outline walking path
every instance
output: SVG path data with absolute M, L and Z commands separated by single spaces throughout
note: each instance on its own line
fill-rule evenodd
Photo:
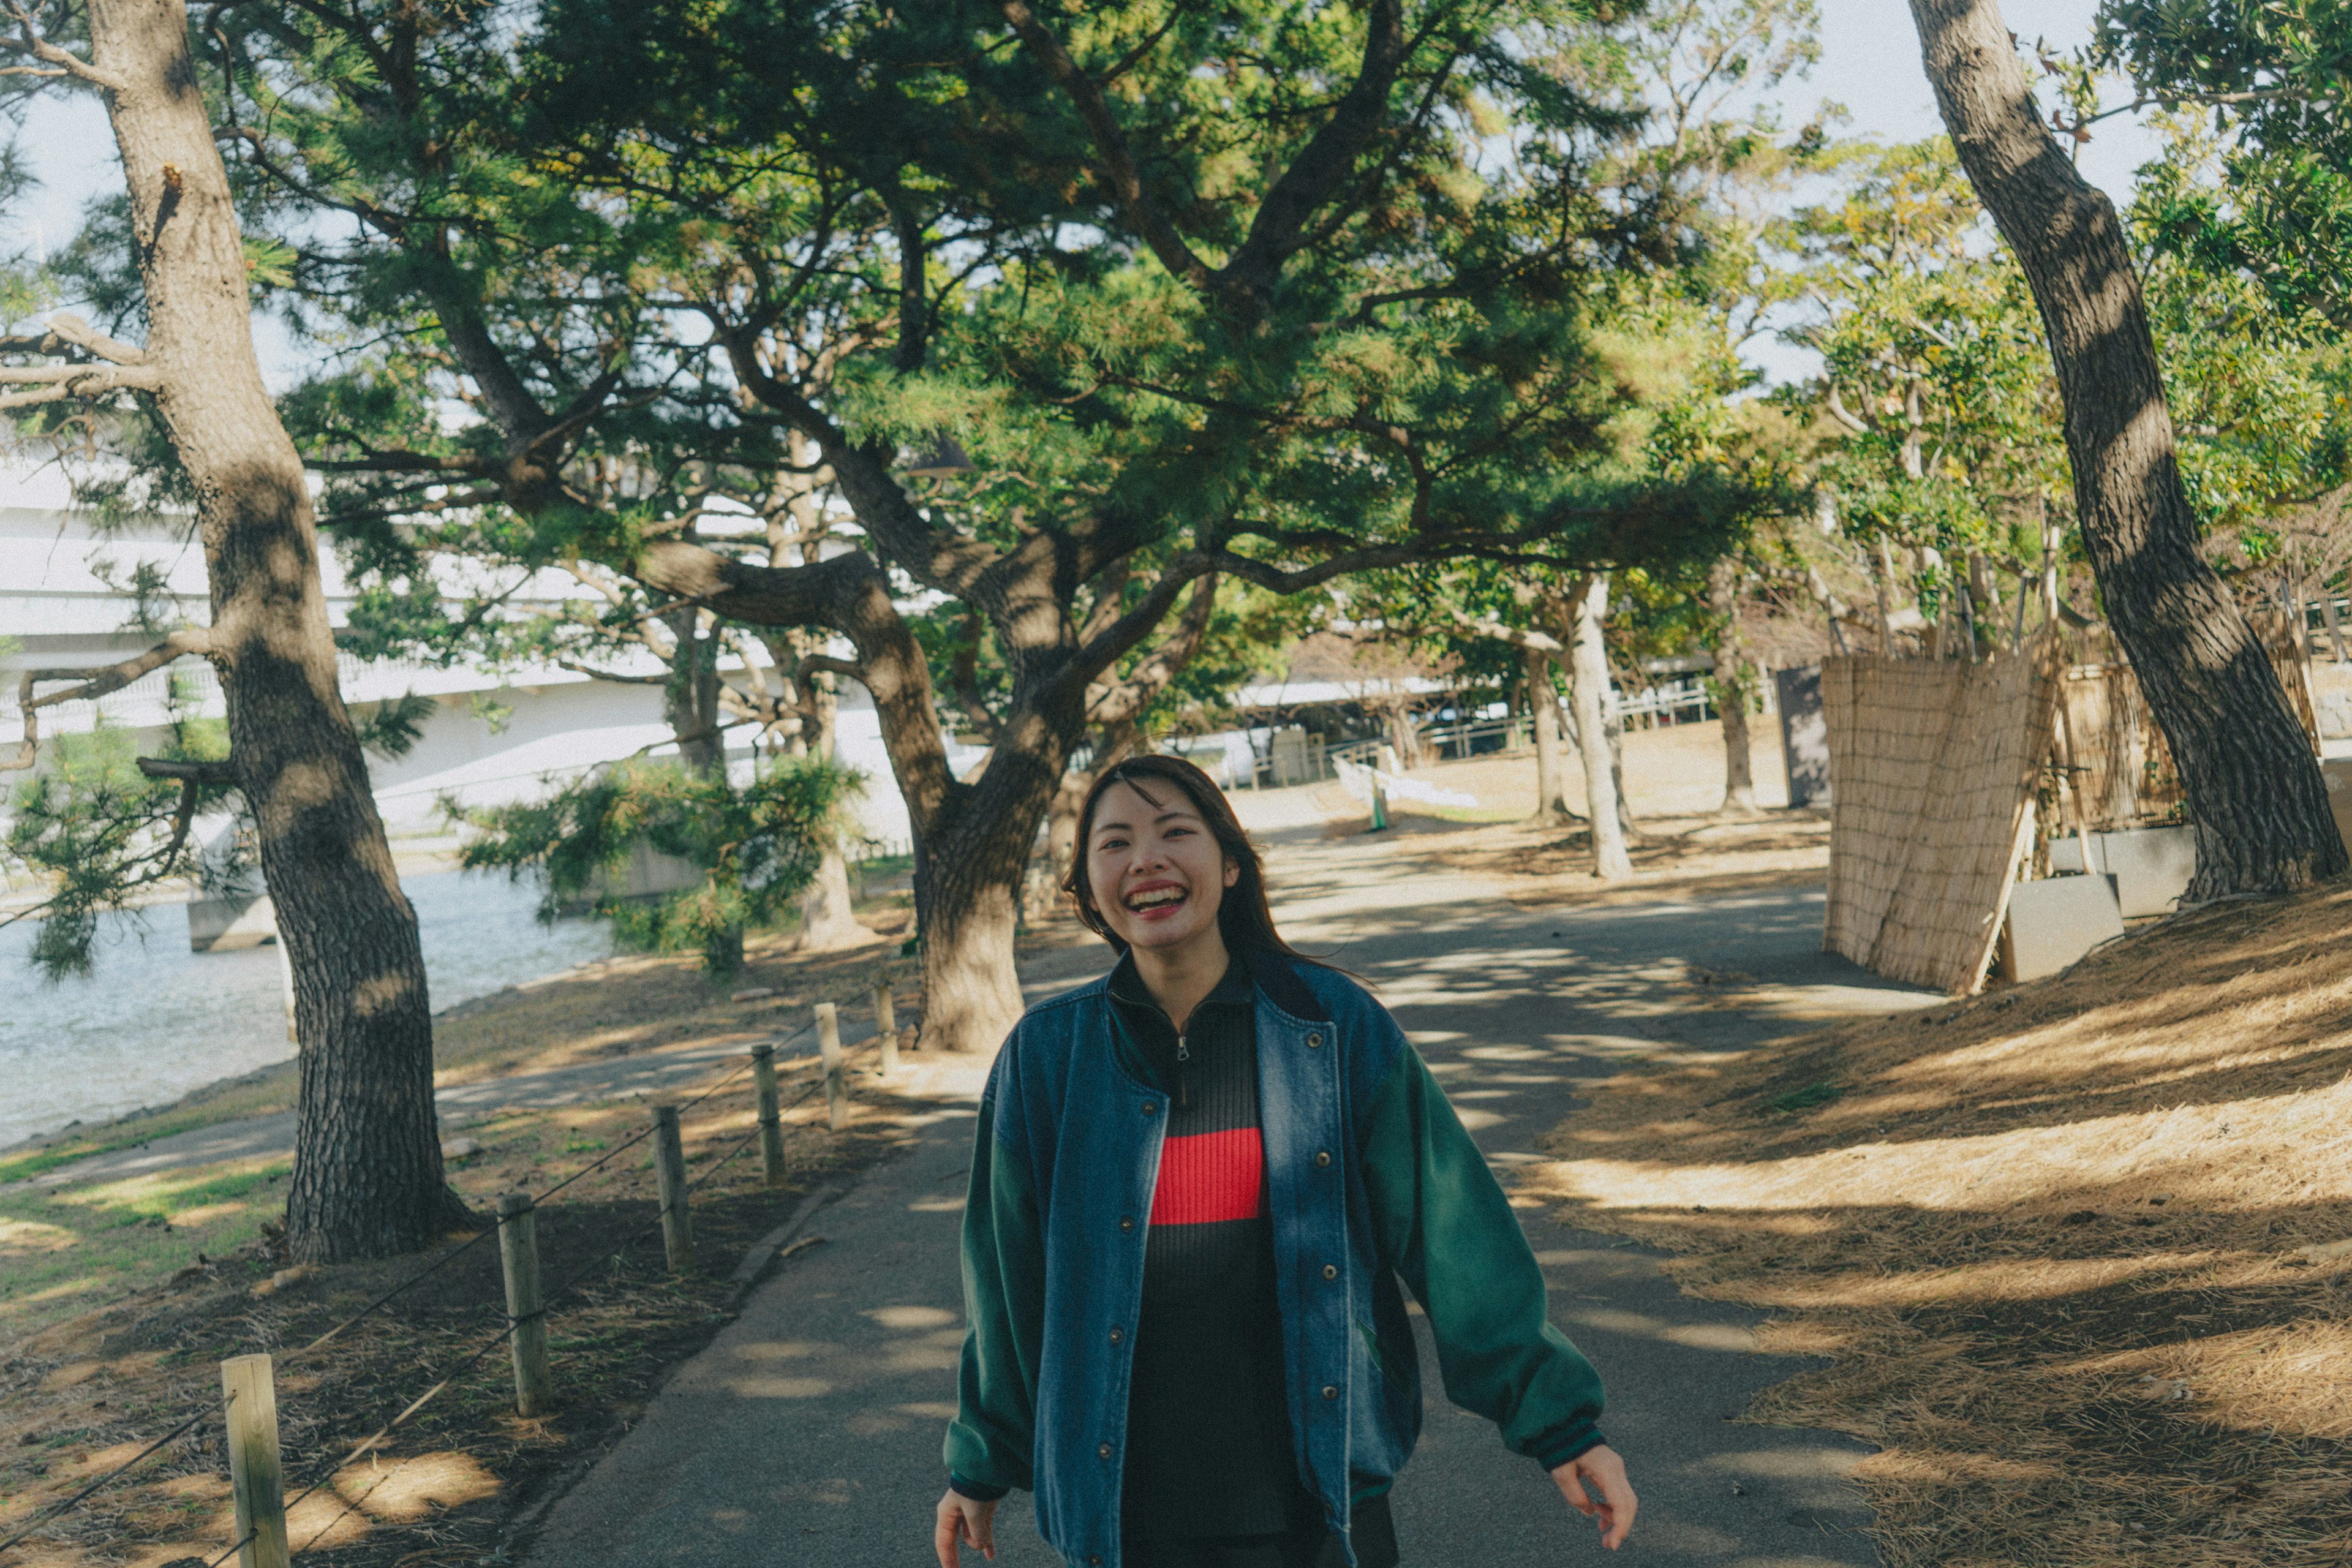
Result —
M 906 1154 L 873 1171 L 804 1227 L 825 1239 L 784 1262 L 708 1349 L 680 1368 L 625 1440 L 550 1510 L 525 1561 L 541 1568 L 759 1563 L 842 1568 L 924 1563 L 961 1329 L 956 1232 L 982 1072 L 932 1062 L 861 1115 L 898 1117 L 917 1132 Z M 1735 1049 L 1841 1013 L 1874 1013 L 1930 1002 L 1820 953 L 1821 894 L 1785 891 L 1594 910 L 1529 910 L 1510 906 L 1489 883 L 1430 867 L 1410 834 L 1329 842 L 1307 825 L 1265 832 L 1285 934 L 1370 980 L 1428 1058 L 1499 1172 L 1538 1160 L 1540 1137 L 1571 1110 L 1578 1086 L 1664 1049 Z M 1751 1394 L 1806 1364 L 1755 1352 L 1751 1311 L 1681 1297 L 1649 1251 L 1559 1225 L 1532 1204 L 1521 1215 L 1554 1289 L 1553 1316 L 1595 1361 L 1612 1389 L 1606 1431 L 1627 1458 L 1644 1502 L 1632 1550 L 1671 1568 L 1813 1568 L 1878 1562 L 1849 1471 L 1864 1446 L 1828 1433 L 1737 1423 Z M 1412 1567 L 1520 1568 L 1601 1559 L 1591 1525 L 1569 1511 L 1538 1468 L 1504 1452 L 1489 1425 L 1447 1407 L 1424 1342 L 1428 1415 L 1422 1448 L 1394 1493 L 1402 1554 Z M 999 1511 L 1000 1564 L 1049 1568 L 1024 1495 Z M 1052 994 L 1103 966 L 1097 950 L 1050 954 L 1024 975 L 1032 995 Z
M 737 1037 L 718 1044 L 674 1047 L 534 1072 L 471 1080 L 436 1090 L 436 1108 L 444 1137 L 450 1137 L 509 1108 L 543 1109 L 691 1090 L 709 1081 L 720 1067 L 739 1065 L 749 1046 Z M 292 1154 L 296 1115 L 290 1111 L 221 1122 L 69 1163 L 6 1187 L 37 1187 L 118 1180 L 194 1165 Z M 773 1036 L 794 1054 L 778 1053 L 778 1070 L 789 1071 L 801 1058 L 815 1060 L 813 1033 L 793 1039 L 795 1027 L 780 1022 Z M 842 1018 L 844 1047 L 854 1047 L 874 1035 L 872 1019 Z

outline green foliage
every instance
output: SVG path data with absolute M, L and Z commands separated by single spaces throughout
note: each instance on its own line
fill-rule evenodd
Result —
M 2017 565 L 2040 562 L 2039 531 L 2019 538 L 2019 522 L 2067 504 L 2071 492 L 2055 387 L 2033 300 L 2015 263 L 1993 237 L 1947 138 L 1910 144 L 1843 143 L 1823 152 L 1819 166 L 1837 182 L 1831 200 L 1800 207 L 1769 236 L 1819 313 L 1783 334 L 1823 356 L 1822 383 L 1787 395 L 1796 405 L 1828 405 L 1839 422 L 1818 472 L 1836 495 L 1842 526 L 1858 542 L 1933 549 L 1948 563 L 1976 550 Z M 1926 566 L 1914 587 L 1930 605 L 1952 589 L 1951 566 Z
M 1614 465 L 1618 420 L 1641 395 L 1614 376 L 1627 357 L 1594 338 L 1627 273 L 1678 264 L 1689 252 L 1644 171 L 1609 156 L 1641 123 L 1618 41 L 1583 7 L 1538 0 L 1415 11 L 1412 51 L 1376 132 L 1268 285 L 1243 302 L 1172 275 L 1108 195 L 1081 117 L 989 7 L 562 0 L 516 27 L 488 7 L 414 15 L 234 8 L 207 40 L 247 123 L 268 128 L 251 160 L 284 175 L 267 211 L 299 250 L 299 317 L 326 340 L 373 343 L 286 401 L 289 423 L 331 478 L 327 513 L 368 590 L 354 635 L 410 647 L 461 627 L 488 646 L 527 635 L 480 608 L 498 590 L 430 569 L 428 558 L 467 556 L 515 569 L 587 559 L 625 571 L 646 539 L 678 531 L 759 561 L 773 546 L 710 528 L 714 498 L 762 516 L 779 468 L 812 461 L 788 436 L 829 423 L 866 452 L 953 433 L 979 465 L 971 479 L 909 486 L 929 525 L 996 547 L 1028 534 L 1115 527 L 1136 538 L 1125 579 L 1070 584 L 1073 616 L 1200 554 L 1273 572 L 1309 571 L 1348 548 L 1522 556 L 1548 538 L 1624 558 L 1708 526 L 1728 477 L 1685 465 L 1675 479 Z M 1363 55 L 1360 14 L 1246 4 L 1205 8 L 1155 3 L 1055 9 L 1049 21 L 1091 68 L 1124 59 L 1117 111 L 1171 223 L 1210 264 L 1236 253 Z M 1020 682 L 989 627 L 950 602 L 921 613 L 939 681 L 1001 709 Z M 541 409 L 575 409 L 541 479 L 518 484 L 507 459 L 520 437 L 477 367 L 487 344 Z M 364 216 L 346 241 L 309 222 L 326 190 Z M 1753 55 L 1754 69 L 1775 78 L 1796 59 L 1776 45 Z
M 675 762 L 625 762 L 563 786 L 541 801 L 468 810 L 445 802 L 445 812 L 480 833 L 460 854 L 467 869 L 502 868 L 518 879 L 529 872 L 542 882 L 541 919 L 552 921 L 565 908 L 585 906 L 632 945 L 653 951 L 701 951 L 713 973 L 724 973 L 739 959 L 741 931 L 775 921 L 814 877 L 824 848 L 838 834 L 841 811 L 860 783 L 856 773 L 807 758 L 769 766 L 745 786 L 691 772 Z M 672 894 L 632 900 L 621 879 L 638 847 L 688 860 L 705 873 L 698 885 Z
M 2351 366 L 2325 318 L 2295 309 L 2255 272 L 2182 252 L 2170 243 L 2174 217 L 2186 207 L 2221 201 L 2231 175 L 2222 145 L 2200 115 L 2184 111 L 2157 118 L 2167 137 L 2162 155 L 2140 168 L 2138 191 L 2127 216 L 2143 278 L 2151 326 L 2165 366 L 2167 400 L 2179 430 L 2182 480 L 2209 529 L 2230 535 L 2241 549 L 2223 554 L 2220 565 L 2262 565 L 2278 555 L 2292 518 L 2312 499 L 2352 478 Z
M 1947 140 L 1907 144 L 1838 143 L 1816 160 L 1839 184 L 1829 200 L 1798 208 L 1769 237 L 1814 314 L 1785 334 L 1822 354 L 1822 376 L 1780 395 L 1791 414 L 1822 416 L 1817 472 L 1835 496 L 1845 539 L 1868 548 L 1884 540 L 1912 568 L 1906 588 L 1931 615 L 1955 593 L 1971 551 L 2009 574 L 2040 570 L 2044 522 L 2056 531 L 2061 560 L 2080 557 L 2073 529 L 2073 478 L 2063 437 L 2063 413 L 2036 307 L 2020 270 L 1984 217 Z M 2198 116 L 2161 117 L 2165 153 L 2141 170 L 2138 194 L 2126 216 L 2165 379 L 2183 480 L 2224 570 L 2263 565 L 2279 556 L 2296 515 L 2347 477 L 2346 357 L 2249 271 L 2177 247 L 2179 214 L 2221 200 L 2228 161 Z
M 388 761 L 404 756 L 421 738 L 424 726 L 438 706 L 433 698 L 411 692 L 397 698 L 376 702 L 365 715 L 354 715 L 355 730 L 363 747 Z
M 135 907 L 144 888 L 188 873 L 194 857 L 187 831 L 196 816 L 223 808 L 231 795 L 227 785 L 147 778 L 136 767 L 138 749 L 129 732 L 102 724 L 87 734 L 62 734 L 45 745 L 47 766 L 16 788 L 0 859 L 47 885 L 48 895 L 34 906 L 0 914 L 0 925 L 29 918 L 40 921 L 29 955 L 35 967 L 51 983 L 93 973 L 95 942 L 100 915 Z M 218 761 L 227 755 L 226 725 L 216 721 L 180 719 L 161 755 L 172 761 Z
M 2189 265 L 2215 275 L 2241 274 L 2262 284 L 2286 317 L 2317 314 L 2340 327 L 2352 320 L 2352 256 L 2345 246 L 2352 228 L 2352 125 L 2344 97 L 2345 61 L 2352 56 L 2352 11 L 2333 0 L 2274 0 L 2185 4 L 2179 0 L 2105 0 L 2091 63 L 2126 70 L 2143 99 L 2205 119 L 2224 149 L 2220 184 L 2170 188 L 2150 205 L 2148 231 L 2160 248 Z

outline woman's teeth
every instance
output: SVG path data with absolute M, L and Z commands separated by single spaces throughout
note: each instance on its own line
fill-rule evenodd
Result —
M 1152 890 L 1133 896 L 1128 901 L 1128 907 L 1132 910 L 1140 911 L 1181 902 L 1188 896 L 1181 889 L 1169 889 Z

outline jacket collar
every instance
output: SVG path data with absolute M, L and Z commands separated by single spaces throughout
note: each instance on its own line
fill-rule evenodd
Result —
M 1244 955 L 1260 991 L 1270 1002 L 1293 1017 L 1307 1021 L 1330 1022 L 1329 1011 L 1298 973 L 1298 962 L 1268 949 L 1250 949 Z

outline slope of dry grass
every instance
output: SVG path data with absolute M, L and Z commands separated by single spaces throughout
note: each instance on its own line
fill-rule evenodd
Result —
M 2185 1568 L 2352 1562 L 2352 891 L 2340 889 L 2187 914 L 2093 956 L 2065 975 L 1927 1012 L 1843 1026 L 1733 1058 L 1686 1058 L 1611 1080 L 1554 1137 L 1537 1190 L 1567 1205 L 1577 1221 L 1665 1246 L 1685 1289 L 1776 1310 L 1768 1344 L 1832 1361 L 1761 1397 L 1755 1417 L 1837 1427 L 1884 1446 L 1863 1468 L 1890 1563 L 2099 1565 L 2161 1562 Z

